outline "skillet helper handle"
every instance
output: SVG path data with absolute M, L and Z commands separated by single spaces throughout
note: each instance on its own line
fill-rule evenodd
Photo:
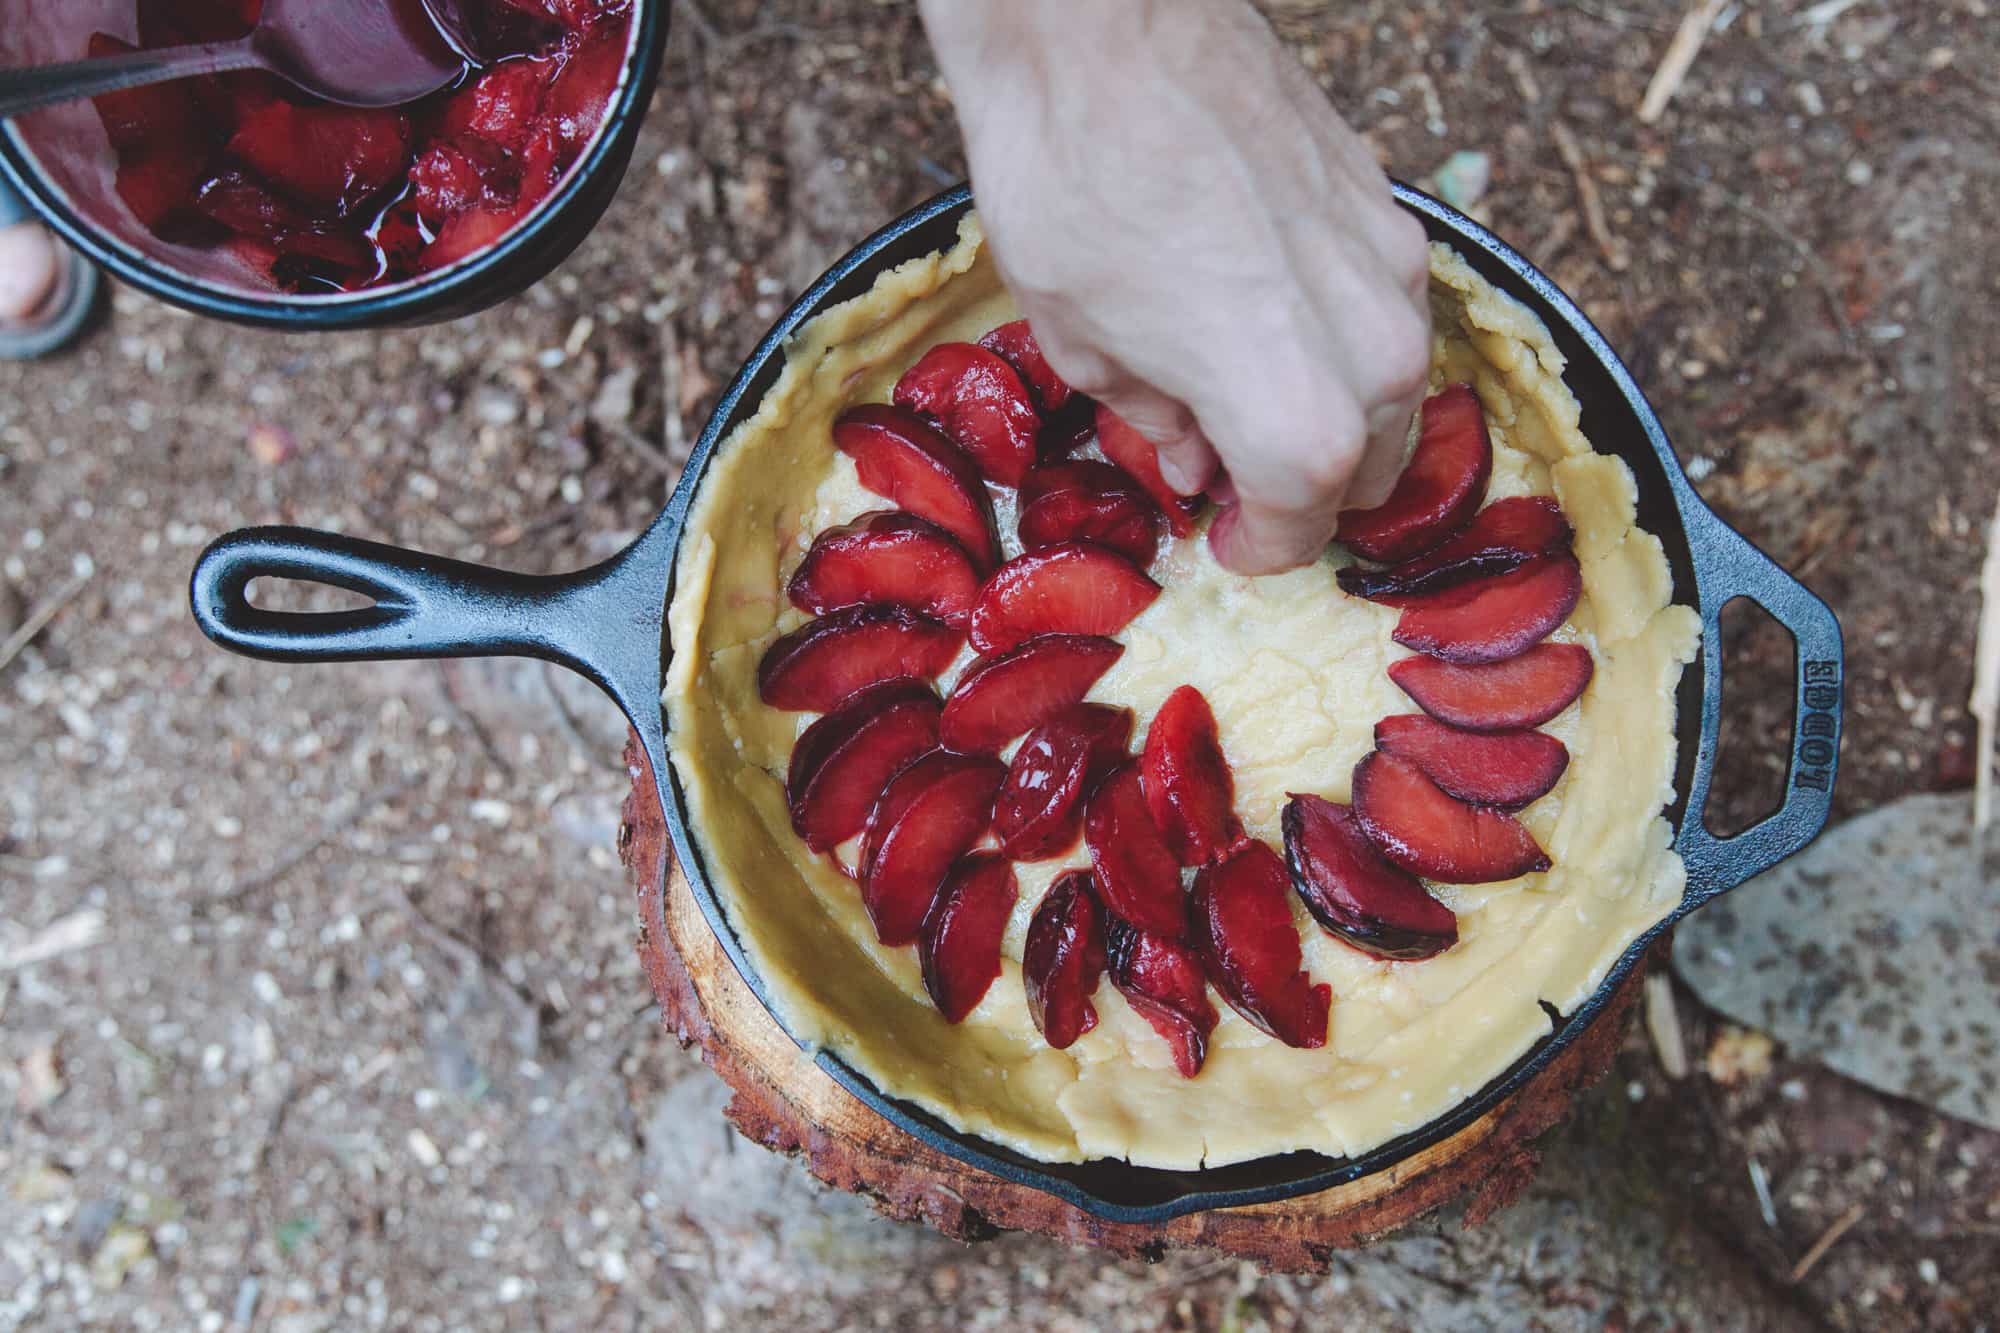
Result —
M 1828 818 L 1838 767 L 1844 691 L 1844 659 L 1840 624 L 1826 604 L 1735 530 L 1701 506 L 1699 524 L 1691 524 L 1688 535 L 1702 592 L 1704 690 L 1702 735 L 1687 806 L 1676 846 L 1688 870 L 1686 905 L 1689 909 L 1739 884 L 1798 851 L 1818 835 Z M 1765 610 L 1793 636 L 1795 647 L 1794 714 L 1783 804 L 1766 819 L 1731 837 L 1712 835 L 1703 819 L 1716 759 L 1723 677 L 1719 616 L 1723 606 L 1738 597 L 1747 597 Z
M 568 654 L 541 629 L 537 611 L 561 592 L 561 579 L 514 574 L 329 532 L 283 526 L 240 530 L 215 542 L 203 553 L 192 576 L 192 610 L 204 634 L 233 651 L 270 660 L 306 662 L 521 654 L 566 662 Z M 375 599 L 371 607 L 327 612 L 274 611 L 254 606 L 246 595 L 250 581 L 262 578 L 325 584 Z
M 225 535 L 203 551 L 191 578 L 191 609 L 204 634 L 225 648 L 254 657 L 293 663 L 451 657 L 526 656 L 550 661 L 581 673 L 607 692 L 631 720 L 657 769 L 665 754 L 660 692 L 665 662 L 664 599 L 679 527 L 673 517 L 662 517 L 630 547 L 597 566 L 556 576 L 513 573 L 324 531 L 292 527 L 253 527 Z M 258 608 L 247 597 L 248 584 L 259 577 L 327 584 L 373 598 L 372 606 L 332 612 L 288 612 Z

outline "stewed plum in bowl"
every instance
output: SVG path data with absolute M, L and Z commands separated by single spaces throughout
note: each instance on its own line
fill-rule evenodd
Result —
M 0 166 L 65 237 L 125 281 L 198 313 L 288 329 L 370 327 L 450 319 L 515 295 L 559 263 L 599 219 L 622 177 L 657 73 L 666 32 L 668 0 L 458 0 L 459 40 L 474 53 L 461 76 L 439 92 L 404 105 L 367 110 L 322 102 L 261 71 L 237 71 L 158 84 L 46 109 L 0 124 Z M 70 0 L 35 6 L 0 28 L 0 68 L 242 37 L 254 26 L 263 0 Z

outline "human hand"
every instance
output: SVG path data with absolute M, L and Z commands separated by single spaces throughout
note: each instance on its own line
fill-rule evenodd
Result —
M 1409 423 L 1425 387 L 1430 352 L 1426 247 L 1422 227 L 1394 203 L 1382 169 L 1256 12 L 1239 0 L 1135 0 L 1079 5 L 1066 0 L 921 0 L 926 22 L 956 101 L 982 217 L 1000 271 L 1053 367 L 1077 388 L 1104 402 L 1157 445 L 1164 478 L 1184 494 L 1207 490 L 1220 507 L 1209 536 L 1218 559 L 1239 573 L 1270 573 L 1312 561 L 1334 533 L 1339 511 L 1384 500 L 1404 460 Z

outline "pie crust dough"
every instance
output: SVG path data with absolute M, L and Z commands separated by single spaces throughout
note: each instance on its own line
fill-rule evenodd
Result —
M 1100 1025 L 1063 1052 L 1048 1048 L 1028 1017 L 1018 960 L 1029 917 L 1052 879 L 1088 856 L 1015 866 L 1021 891 L 998 979 L 964 1024 L 948 1025 L 926 997 L 914 949 L 878 945 L 854 884 L 791 832 L 782 782 L 793 741 L 813 715 L 773 711 L 756 697 L 756 665 L 770 641 L 806 619 L 784 599 L 785 581 L 818 531 L 890 502 L 866 492 L 830 441 L 833 417 L 853 403 L 887 400 L 900 373 L 936 342 L 971 339 L 1017 315 L 969 215 L 954 247 L 885 272 L 868 293 L 816 316 L 789 343 L 784 371 L 755 414 L 719 444 L 688 517 L 668 620 L 672 655 L 664 692 L 671 756 L 708 872 L 780 1019 L 799 1041 L 831 1050 L 884 1091 L 913 1102 L 959 1128 L 1050 1162 L 1110 1157 L 1167 1169 L 1215 1166 L 1299 1148 L 1352 1156 L 1424 1125 L 1485 1085 L 1552 1028 L 1543 1001 L 1566 1013 L 1590 995 L 1625 947 L 1679 903 L 1686 878 L 1661 809 L 1673 798 L 1676 680 L 1698 647 L 1699 617 L 1671 601 L 1670 571 L 1658 539 L 1635 526 L 1636 484 L 1620 459 L 1592 452 L 1547 328 L 1443 245 L 1432 245 L 1433 385 L 1473 382 L 1486 411 L 1496 456 L 1489 498 L 1554 493 L 1575 529 L 1585 595 L 1555 639 L 1590 645 L 1597 671 L 1581 701 L 1545 727 L 1573 756 L 1563 781 L 1521 816 L 1555 862 L 1552 871 L 1498 884 L 1435 889 L 1459 915 L 1460 942 L 1441 956 L 1409 964 L 1375 960 L 1330 937 L 1294 902 L 1308 971 L 1334 988 L 1329 1044 L 1313 1052 L 1283 1047 L 1215 999 L 1221 1017 L 1200 1077 L 1181 1079 L 1164 1042 L 1106 980 L 1094 994 Z M 1377 718 L 1417 709 L 1387 678 L 1396 613 L 1338 592 L 1339 549 L 1309 568 L 1252 580 L 1220 569 L 1199 535 L 1169 544 L 1151 571 L 1166 591 L 1119 636 L 1128 649 L 1089 697 L 1135 708 L 1134 746 L 1167 692 L 1191 682 L 1210 700 L 1235 777 L 1238 809 L 1250 834 L 1282 849 L 1279 815 L 1289 790 L 1344 800 Z M 995 500 L 1003 542 L 1015 554 L 1010 491 Z M 947 693 L 971 650 L 938 683 Z

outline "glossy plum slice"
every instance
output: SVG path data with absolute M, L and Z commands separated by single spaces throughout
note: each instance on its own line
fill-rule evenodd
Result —
M 1294 887 L 1312 915 L 1326 931 L 1361 951 L 1384 959 L 1415 960 L 1433 956 L 1457 943 L 1456 914 L 1430 896 L 1417 878 L 1384 859 L 1348 807 L 1311 794 L 1291 794 L 1282 818 L 1286 859 Z
M 862 485 L 904 509 L 937 524 L 957 539 L 981 571 L 991 568 L 999 556 L 991 505 L 978 470 L 973 461 L 914 412 L 888 405 L 866 404 L 848 410 L 836 420 L 833 430 L 834 445 L 854 460 Z
M 1150 722 L 1140 763 L 1141 783 L 1149 812 L 1173 853 L 1184 867 L 1204 864 L 1226 852 L 1243 833 L 1235 812 L 1233 774 L 1221 748 L 1216 723 L 1205 697 L 1192 685 L 1182 685 L 1170 694 Z
M 409 198 L 425 218 L 439 220 L 469 209 L 508 201 L 493 196 L 489 189 L 491 165 L 481 160 L 472 149 L 448 142 L 432 143 L 417 156 L 410 173 L 411 190 Z
M 186 223 L 195 210 L 198 190 L 204 174 L 204 156 L 165 144 L 159 148 L 140 150 L 120 156 L 114 178 L 114 188 L 135 219 L 151 231 L 164 232 Z
M 1583 693 L 1594 674 L 1594 661 L 1588 649 L 1578 644 L 1543 643 L 1514 658 L 1488 664 L 1456 664 L 1416 655 L 1393 663 L 1387 673 L 1429 716 L 1470 731 L 1499 731 L 1537 727 L 1556 717 Z
M 303 257 L 352 278 L 371 276 L 377 264 L 374 252 L 362 235 L 351 227 L 321 226 L 241 173 L 227 172 L 206 182 L 195 199 L 196 208 L 210 220 L 234 232 L 269 243 L 287 257 Z
M 540 126 L 553 145 L 552 175 L 558 176 L 573 164 L 602 123 L 625 70 L 628 41 L 628 24 L 602 23 L 588 30 L 548 85 L 540 106 Z
M 997 354 L 1008 362 L 1030 389 L 1043 413 L 1060 412 L 1072 397 L 1072 389 L 1048 364 L 1027 321 L 1023 319 L 997 326 L 978 339 L 978 345 Z
M 439 227 L 434 238 L 418 255 L 417 266 L 423 272 L 442 268 L 486 249 L 501 239 L 519 218 L 513 207 L 497 207 L 469 209 L 453 216 Z
M 1087 460 L 1041 465 L 1030 471 L 1020 489 L 1017 529 L 1024 550 L 1033 551 L 1069 542 L 1088 541 L 1118 551 L 1143 570 L 1157 554 L 1163 519 L 1158 507 L 1129 475 L 1110 464 Z
M 1466 524 L 1482 504 L 1491 474 L 1492 452 L 1482 408 L 1471 386 L 1458 383 L 1429 398 L 1422 406 L 1417 447 L 1388 499 L 1377 508 L 1342 512 L 1335 538 L 1363 557 L 1382 562 L 1403 561 L 1433 548 Z
M 122 157 L 174 147 L 195 158 L 205 131 L 195 102 L 185 81 L 169 81 L 103 94 L 90 99 L 114 151 Z M 93 59 L 126 54 L 139 49 L 104 33 L 92 33 L 86 44 L 86 55 Z
M 1276 853 L 1260 841 L 1245 838 L 1228 856 L 1204 866 L 1196 875 L 1191 913 L 1193 944 L 1202 959 L 1209 980 L 1237 1012 L 1256 1027 L 1289 1046 L 1308 1049 L 1322 1048 L 1327 1039 L 1331 992 L 1329 984 L 1314 984 L 1304 969 L 1301 943 L 1289 901 L 1290 877 Z
M 1509 814 L 1459 801 L 1444 792 L 1410 761 L 1377 751 L 1363 758 L 1354 772 L 1352 809 L 1361 826 L 1385 858 L 1408 872 L 1442 883 L 1475 884 L 1503 881 L 1549 869 L 1552 863 L 1523 824 Z
M 1150 816 L 1141 787 L 1138 763 L 1129 761 L 1104 778 L 1088 798 L 1084 826 L 1086 841 L 1103 904 L 1117 916 L 1139 928 L 1180 943 L 1187 939 L 1187 907 L 1177 859 Z
M 1464 528 L 1429 553 L 1384 569 L 1345 568 L 1336 575 L 1340 588 L 1351 595 L 1401 605 L 1481 578 L 1510 572 L 1542 557 L 1568 550 L 1573 532 L 1554 499 L 1544 495 L 1500 499 L 1480 510 Z
M 1561 740 L 1534 730 L 1477 733 L 1465 731 L 1420 713 L 1386 717 L 1377 722 L 1374 733 L 1377 749 L 1410 761 L 1450 796 L 1471 803 L 1513 810 L 1533 802 L 1552 789 L 1568 765 L 1569 755 Z
M 1083 394 L 1072 392 L 1063 408 L 1047 413 L 1037 440 L 1038 457 L 1043 464 L 1063 462 L 1096 437 L 1096 402 Z
M 1003 654 L 975 662 L 960 679 L 944 707 L 940 734 L 947 747 L 966 753 L 997 753 L 1008 741 L 1036 727 L 1079 701 L 1124 651 L 1123 645 L 1112 639 L 1081 635 L 1046 635 L 1028 641 Z
M 1002 356 L 977 344 L 956 342 L 934 345 L 899 379 L 892 396 L 895 404 L 935 419 L 946 437 L 968 454 L 987 478 L 1006 486 L 1017 486 L 1037 459 L 1037 438 L 1042 422 L 1021 376 Z
M 817 615 L 854 605 L 897 605 L 954 625 L 965 626 L 980 588 L 980 578 L 965 550 L 950 534 L 931 522 L 900 511 L 874 511 L 819 534 L 787 584 L 788 598 L 799 609 Z
M 439 125 L 443 134 L 452 138 L 472 136 L 516 152 L 522 148 L 541 109 L 550 80 L 560 67 L 556 62 L 515 59 L 499 62 L 453 94 L 440 111 Z
M 863 901 L 882 944 L 895 946 L 916 941 L 949 867 L 973 846 L 990 825 L 994 795 L 1006 771 L 996 760 L 935 750 L 898 772 L 878 799 L 865 829 L 858 872 Z
M 1155 501 L 1164 514 L 1175 537 L 1185 537 L 1192 533 L 1203 502 L 1204 496 L 1183 497 L 1166 483 L 1160 471 L 1156 448 L 1153 444 L 1104 405 L 1098 404 L 1096 426 L 1099 445 L 1108 459 L 1133 477 Z
M 1018 885 L 1010 862 L 998 852 L 987 851 L 965 854 L 947 871 L 918 938 L 919 957 L 926 990 L 947 1022 L 958 1024 L 977 1006 L 1000 972 L 1002 939 L 1018 896 Z
M 759 664 L 758 677 L 760 699 L 771 707 L 792 711 L 828 712 L 862 687 L 898 677 L 933 678 L 950 665 L 962 642 L 962 632 L 948 625 L 894 606 L 850 607 L 814 620 L 771 643 Z
M 1188 946 L 1144 932 L 1114 918 L 1107 922 L 1108 969 L 1113 983 L 1131 1005 L 1169 1043 L 1178 1072 L 1185 1078 L 1197 1077 L 1204 1063 L 1208 1039 L 1220 1018 L 1207 994 L 1207 981 L 1202 958 Z
M 937 746 L 940 705 L 932 688 L 918 680 L 897 679 L 864 688 L 810 725 L 793 746 L 786 787 L 793 828 L 813 851 L 825 851 L 863 831 L 875 802 L 897 772 Z
M 1065 710 L 1031 732 L 1016 750 L 996 802 L 994 831 L 1008 857 L 1029 863 L 1060 855 L 1074 846 L 1081 832 L 1084 797 L 1098 779 L 1124 759 L 1133 723 L 1131 710 L 1084 702 Z
M 1048 634 L 1111 635 L 1123 628 L 1158 597 L 1161 587 L 1128 559 L 1111 549 L 1084 542 L 1073 542 L 1025 553 L 1002 565 L 984 584 L 970 614 L 970 638 L 981 653 L 1002 653 L 1029 639 Z
M 393 110 L 298 105 L 280 98 L 244 115 L 229 141 L 228 152 L 316 215 L 345 216 L 404 176 L 411 162 L 408 118 Z
M 1455 663 L 1489 663 L 1519 656 L 1563 624 L 1575 608 L 1583 590 L 1580 567 L 1574 556 L 1563 554 L 1504 575 L 1483 579 L 1438 595 L 1402 612 L 1392 636 L 1396 642 L 1426 655 Z
M 1075 870 L 1057 879 L 1032 915 L 1024 943 L 1022 969 L 1028 1009 L 1037 1028 L 1053 1049 L 1064 1049 L 1097 1025 L 1098 1017 L 1090 998 L 1099 983 L 1107 962 L 1103 915 L 1091 871 Z

